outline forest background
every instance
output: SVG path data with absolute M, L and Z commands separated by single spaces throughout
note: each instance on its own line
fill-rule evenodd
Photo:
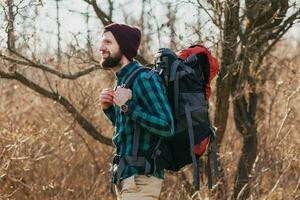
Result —
M 115 199 L 109 192 L 110 180 L 110 165 L 113 154 L 111 142 L 113 128 L 100 109 L 98 99 L 101 89 L 114 85 L 114 75 L 109 71 L 102 69 L 99 63 L 99 41 L 104 26 L 114 21 L 134 25 L 142 30 L 142 42 L 137 59 L 142 63 L 152 63 L 155 52 L 161 47 L 167 47 L 176 51 L 195 43 L 201 43 L 207 46 L 220 62 L 221 70 L 213 85 L 213 94 L 210 100 L 210 116 L 217 129 L 218 152 L 220 164 L 220 175 L 213 190 L 208 191 L 205 169 L 202 172 L 200 193 L 192 190 L 191 168 L 187 167 L 177 173 L 167 172 L 160 199 L 300 199 L 300 138 L 300 111 L 299 79 L 300 67 L 300 0 L 186 0 L 182 1 L 160 0 L 123 0 L 119 1 L 107 0 L 0 0 L 0 189 L 0 199 Z

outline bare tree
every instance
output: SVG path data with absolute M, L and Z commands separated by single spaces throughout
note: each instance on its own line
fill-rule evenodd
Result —
M 217 142 L 219 149 L 224 136 L 228 119 L 229 102 L 231 79 L 231 72 L 234 68 L 236 64 L 235 58 L 237 50 L 237 40 L 239 28 L 239 0 L 235 0 L 231 1 L 227 1 L 225 5 L 224 14 L 224 22 L 222 44 L 221 69 L 219 75 L 217 79 L 216 96 L 216 105 L 215 118 L 214 123 L 217 128 Z M 227 199 L 227 181 L 225 176 L 223 167 L 220 161 L 220 185 L 218 185 L 218 198 L 222 198 Z
M 215 123 L 218 128 L 218 143 L 220 145 L 226 129 L 226 125 L 228 117 L 229 97 L 231 94 L 233 100 L 234 114 L 234 118 L 236 126 L 243 139 L 242 153 L 238 165 L 235 181 L 234 193 L 232 197 L 234 199 L 238 198 L 245 199 L 250 195 L 250 178 L 253 165 L 257 155 L 257 122 L 256 118 L 257 104 L 259 97 L 256 90 L 257 86 L 257 79 L 256 75 L 259 71 L 265 57 L 271 49 L 293 25 L 300 17 L 300 8 L 296 9 L 288 16 L 288 11 L 291 7 L 288 1 L 284 0 L 280 1 L 266 1 L 246 0 L 245 13 L 241 13 L 240 1 L 236 0 L 230 0 L 225 3 L 224 16 L 224 25 L 219 27 L 223 29 L 221 66 L 222 67 L 217 84 L 217 107 L 215 117 Z
M 212 1 L 207 0 L 205 6 L 199 1 L 195 1 L 199 8 L 203 9 L 220 31 L 221 57 L 221 71 L 217 81 L 215 123 L 217 127 L 218 145 L 221 147 L 228 120 L 228 106 L 233 105 L 235 125 L 243 140 L 235 178 L 232 199 L 248 199 L 253 181 L 252 174 L 253 168 L 258 152 L 257 146 L 258 140 L 258 117 L 263 111 L 257 109 L 258 103 L 262 98 L 263 94 L 258 92 L 259 83 L 258 74 L 261 74 L 261 65 L 272 48 L 293 25 L 299 21 L 300 11 L 297 5 L 285 0 L 275 1 L 246 0 L 245 4 L 238 0 Z M 73 103 L 71 98 L 57 89 L 54 81 L 49 79 L 49 76 L 59 80 L 74 80 L 98 70 L 102 69 L 99 65 L 97 60 L 92 57 L 87 56 L 89 60 L 83 60 L 87 54 L 81 57 L 83 67 L 67 71 L 63 68 L 59 70 L 49 62 L 43 61 L 42 59 L 29 57 L 26 51 L 16 48 L 15 18 L 18 8 L 14 0 L 7 0 L 5 6 L 5 13 L 7 24 L 7 51 L 0 51 L 1 61 L 9 66 L 17 66 L 12 70 L 7 69 L 5 65 L 0 65 L 0 78 L 17 81 L 41 95 L 56 102 L 64 108 L 83 129 L 90 136 L 101 143 L 111 145 L 111 139 L 103 135 L 92 121 L 87 119 L 80 108 Z M 82 0 L 92 7 L 103 26 L 107 25 L 113 22 L 114 1 L 108 0 L 108 12 L 103 10 L 96 0 Z M 172 31 L 171 47 L 176 49 L 175 28 L 179 20 L 176 16 L 176 9 L 172 10 L 169 3 L 169 11 L 167 15 L 169 19 L 169 26 Z M 156 31 L 149 22 L 151 17 L 155 17 L 153 12 L 149 15 L 145 14 L 149 1 L 144 0 L 140 24 L 142 31 L 147 29 Z M 219 184 L 218 199 L 227 199 L 230 192 L 226 180 L 225 173 L 223 170 Z M 44 85 L 31 78 L 27 73 L 23 73 L 22 68 L 33 72 L 41 72 Z M 92 50 L 91 39 L 89 32 L 89 24 L 90 16 L 88 11 L 84 13 L 87 27 L 87 48 Z M 143 36 L 144 44 L 142 53 L 149 49 L 149 42 L 151 38 L 145 30 Z M 146 61 L 143 54 L 137 58 L 144 64 Z M 57 27 L 60 29 L 58 10 L 57 16 Z M 60 32 L 57 45 L 60 50 Z M 183 173 L 181 178 L 188 182 L 186 177 Z M 59 8 L 58 0 L 56 0 L 57 11 Z M 158 33 L 162 27 L 157 25 Z M 74 56 L 71 51 L 69 57 Z M 299 190 L 297 185 L 296 192 Z M 277 187 L 276 183 L 273 188 Z
M 34 34 L 33 32 L 33 37 L 34 41 L 33 44 L 33 51 L 32 56 L 34 60 L 35 60 L 37 52 L 38 34 L 37 36 L 37 27 L 36 23 L 34 23 L 33 28 Z M 36 5 L 35 10 L 35 14 L 34 19 L 36 20 L 39 14 L 38 8 Z
M 31 89 L 43 96 L 47 98 L 51 99 L 57 102 L 65 108 L 74 118 L 83 129 L 91 136 L 98 141 L 104 144 L 111 145 L 111 139 L 103 136 L 88 119 L 85 118 L 68 99 L 55 90 L 47 77 L 46 73 L 53 75 L 62 79 L 67 79 L 74 80 L 80 77 L 88 74 L 96 70 L 102 69 L 101 68 L 98 63 L 93 60 L 91 60 L 92 65 L 82 70 L 80 70 L 74 73 L 68 72 L 63 72 L 56 70 L 55 66 L 44 64 L 39 61 L 37 62 L 18 52 L 15 49 L 14 23 L 16 13 L 13 12 L 13 6 L 18 10 L 18 5 L 15 5 L 13 1 L 9 0 L 7 3 L 7 7 L 9 11 L 7 15 L 8 31 L 7 30 L 8 38 L 8 48 L 9 52 L 8 55 L 3 52 L 0 52 L 0 56 L 3 60 L 7 61 L 13 65 L 9 66 L 15 66 L 13 70 L 5 70 L 4 66 L 1 66 L 0 71 L 0 77 L 5 79 L 16 80 Z M 29 67 L 33 69 L 40 70 L 45 74 L 46 81 L 48 81 L 49 89 L 45 88 L 19 72 L 18 67 L 20 66 L 25 66 Z M 60 37 L 59 35 L 58 44 L 60 50 Z M 59 24 L 59 19 L 57 18 L 58 26 Z
M 56 16 L 57 32 L 57 61 L 59 65 L 61 62 L 61 29 L 60 16 L 60 12 L 59 1 L 61 0 L 55 0 L 56 6 Z
M 145 29 L 145 13 L 146 5 L 147 1 L 145 0 L 143 0 L 142 3 L 142 10 L 141 15 L 140 22 L 139 26 L 141 27 L 142 35 L 144 35 L 145 31 L 144 33 Z M 147 40 L 144 36 L 141 41 L 140 50 L 141 55 L 144 56 L 146 51 L 146 46 Z
M 111 22 L 112 24 L 112 20 L 111 16 L 112 18 L 113 3 L 114 2 L 110 1 L 110 13 L 108 14 L 105 13 L 98 5 L 96 1 L 97 0 L 82 0 L 84 1 L 93 7 L 94 10 L 96 14 L 101 21 L 104 26 L 109 25 Z
M 91 31 L 89 27 L 90 16 L 89 11 L 89 6 L 87 6 L 87 9 L 85 14 L 87 35 L 87 40 L 86 47 L 88 50 L 88 55 L 91 57 L 93 57 L 93 52 L 91 38 Z
M 16 80 L 35 91 L 43 96 L 51 99 L 61 104 L 68 112 L 72 114 L 74 118 L 83 129 L 90 135 L 98 141 L 104 144 L 111 145 L 111 139 L 105 137 L 95 128 L 93 124 L 82 115 L 69 100 L 52 87 L 46 75 L 44 77 L 48 80 L 49 89 L 45 88 L 34 82 L 17 71 L 8 72 L 3 69 L 0 69 L 0 77 L 6 79 L 11 79 Z M 43 72 L 48 73 L 63 79 L 68 79 L 73 80 L 97 70 L 101 69 L 97 61 L 91 60 L 92 65 L 84 69 L 74 73 L 68 72 L 62 72 L 55 69 L 57 67 L 37 62 L 14 50 L 14 40 L 15 42 L 13 31 L 15 15 L 13 12 L 13 0 L 9 0 L 7 6 L 10 12 L 7 16 L 8 26 L 8 49 L 13 55 L 7 55 L 4 53 L 0 52 L 0 57 L 9 62 L 14 64 L 14 66 L 26 66 L 43 71 Z M 110 2 L 110 15 L 106 14 L 97 4 L 95 0 L 83 0 L 92 6 L 98 18 L 100 19 L 104 26 L 113 22 L 109 16 L 112 16 L 113 8 L 113 2 Z M 61 54 L 60 39 L 59 5 L 57 0 L 56 0 L 57 16 L 56 20 L 58 29 L 58 38 L 57 42 L 58 48 L 58 52 L 57 57 L 59 58 Z M 140 55 L 138 57 L 142 63 L 146 62 Z
M 177 20 L 176 18 L 177 6 L 175 5 L 173 9 L 172 5 L 170 1 L 168 4 L 167 2 L 167 8 L 168 12 L 167 15 L 168 21 L 167 26 L 169 27 L 170 31 L 170 48 L 174 50 L 178 49 L 177 48 L 176 33 L 175 27 L 175 24 Z
M 15 18 L 16 14 L 13 9 L 14 7 L 14 0 L 7 0 L 6 2 L 8 10 L 8 13 L 6 13 L 7 25 L 7 37 L 8 35 L 7 41 L 7 45 L 8 49 L 16 50 L 15 49 L 15 41 L 16 43 L 15 34 L 15 24 L 14 26 Z

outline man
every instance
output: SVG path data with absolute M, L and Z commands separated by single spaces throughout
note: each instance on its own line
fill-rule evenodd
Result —
M 163 170 L 156 170 L 154 164 L 149 155 L 153 152 L 161 137 L 168 137 L 174 135 L 174 125 L 171 108 L 167 100 L 165 89 L 159 76 L 155 73 L 148 77 L 148 71 L 140 72 L 134 80 L 132 86 L 128 89 L 121 86 L 135 70 L 141 67 L 139 63 L 132 59 L 137 55 L 137 51 L 140 44 L 141 34 L 139 29 L 123 24 L 114 23 L 105 27 L 100 46 L 100 53 L 102 57 L 101 65 L 105 68 L 110 68 L 115 74 L 117 78 L 117 86 L 115 90 L 111 88 L 104 89 L 100 95 L 100 103 L 103 110 L 106 115 L 111 121 L 115 127 L 115 132 L 112 140 L 115 148 L 116 155 L 114 160 L 113 173 L 113 183 L 116 183 L 116 191 L 118 199 L 158 199 L 162 184 L 163 176 Z

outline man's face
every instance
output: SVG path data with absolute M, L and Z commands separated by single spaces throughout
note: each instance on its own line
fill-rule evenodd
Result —
M 100 42 L 100 54 L 102 58 L 101 63 L 101 65 L 105 68 L 113 68 L 119 66 L 120 66 L 120 62 L 122 58 L 123 54 L 121 53 L 120 48 L 112 33 L 109 31 L 104 33 L 103 32 L 102 38 Z

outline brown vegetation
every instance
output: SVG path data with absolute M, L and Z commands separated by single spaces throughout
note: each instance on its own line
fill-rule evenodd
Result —
M 199 11 L 204 11 L 220 32 L 214 53 L 219 56 L 222 68 L 219 78 L 212 83 L 215 92 L 210 101 L 211 117 L 218 128 L 219 155 L 221 175 L 213 191 L 209 191 L 206 186 L 205 171 L 202 171 L 201 190 L 195 193 L 191 188 L 191 171 L 189 166 L 177 173 L 167 173 L 160 200 L 187 199 L 300 199 L 300 193 L 300 119 L 299 115 L 300 99 L 300 45 L 293 47 L 289 39 L 282 40 L 283 36 L 300 17 L 299 5 L 284 1 L 259 2 L 248 0 L 243 8 L 238 0 L 229 1 L 208 1 L 204 5 L 199 1 L 192 1 Z M 109 191 L 110 183 L 110 165 L 113 153 L 110 139 L 113 133 L 113 128 L 100 109 L 98 102 L 98 95 L 101 90 L 114 84 L 114 78 L 111 72 L 101 69 L 89 34 L 86 48 L 71 45 L 64 53 L 61 45 L 59 14 L 56 19 L 58 31 L 57 50 L 55 55 L 48 52 L 32 52 L 25 40 L 23 44 L 16 44 L 15 20 L 23 8 L 16 11 L 12 9 L 12 5 L 18 6 L 14 0 L 8 0 L 2 6 L 5 10 L 7 25 L 7 45 L 0 52 L 0 199 L 115 199 Z M 150 47 L 154 39 L 148 35 L 149 30 L 156 30 L 159 42 L 162 29 L 171 31 L 170 45 L 174 48 L 182 48 L 181 38 L 176 35 L 176 23 L 182 23 L 176 15 L 179 6 L 166 3 L 168 23 L 155 27 L 149 22 L 154 16 L 151 10 L 147 13 L 145 9 L 151 6 L 151 1 L 143 0 L 143 12 L 140 20 L 129 18 L 126 14 L 125 23 L 129 20 L 142 27 L 144 36 L 140 54 L 137 58 L 143 62 L 154 56 Z M 103 25 L 111 23 L 114 9 L 114 1 L 108 0 L 108 15 L 102 10 L 95 0 L 82 0 L 90 5 Z M 201 19 L 195 26 L 191 27 L 200 41 L 202 35 L 199 27 Z M 33 0 L 25 7 L 31 10 Z M 88 13 L 83 13 L 88 24 L 89 18 Z M 57 14 L 60 4 L 56 1 Z

